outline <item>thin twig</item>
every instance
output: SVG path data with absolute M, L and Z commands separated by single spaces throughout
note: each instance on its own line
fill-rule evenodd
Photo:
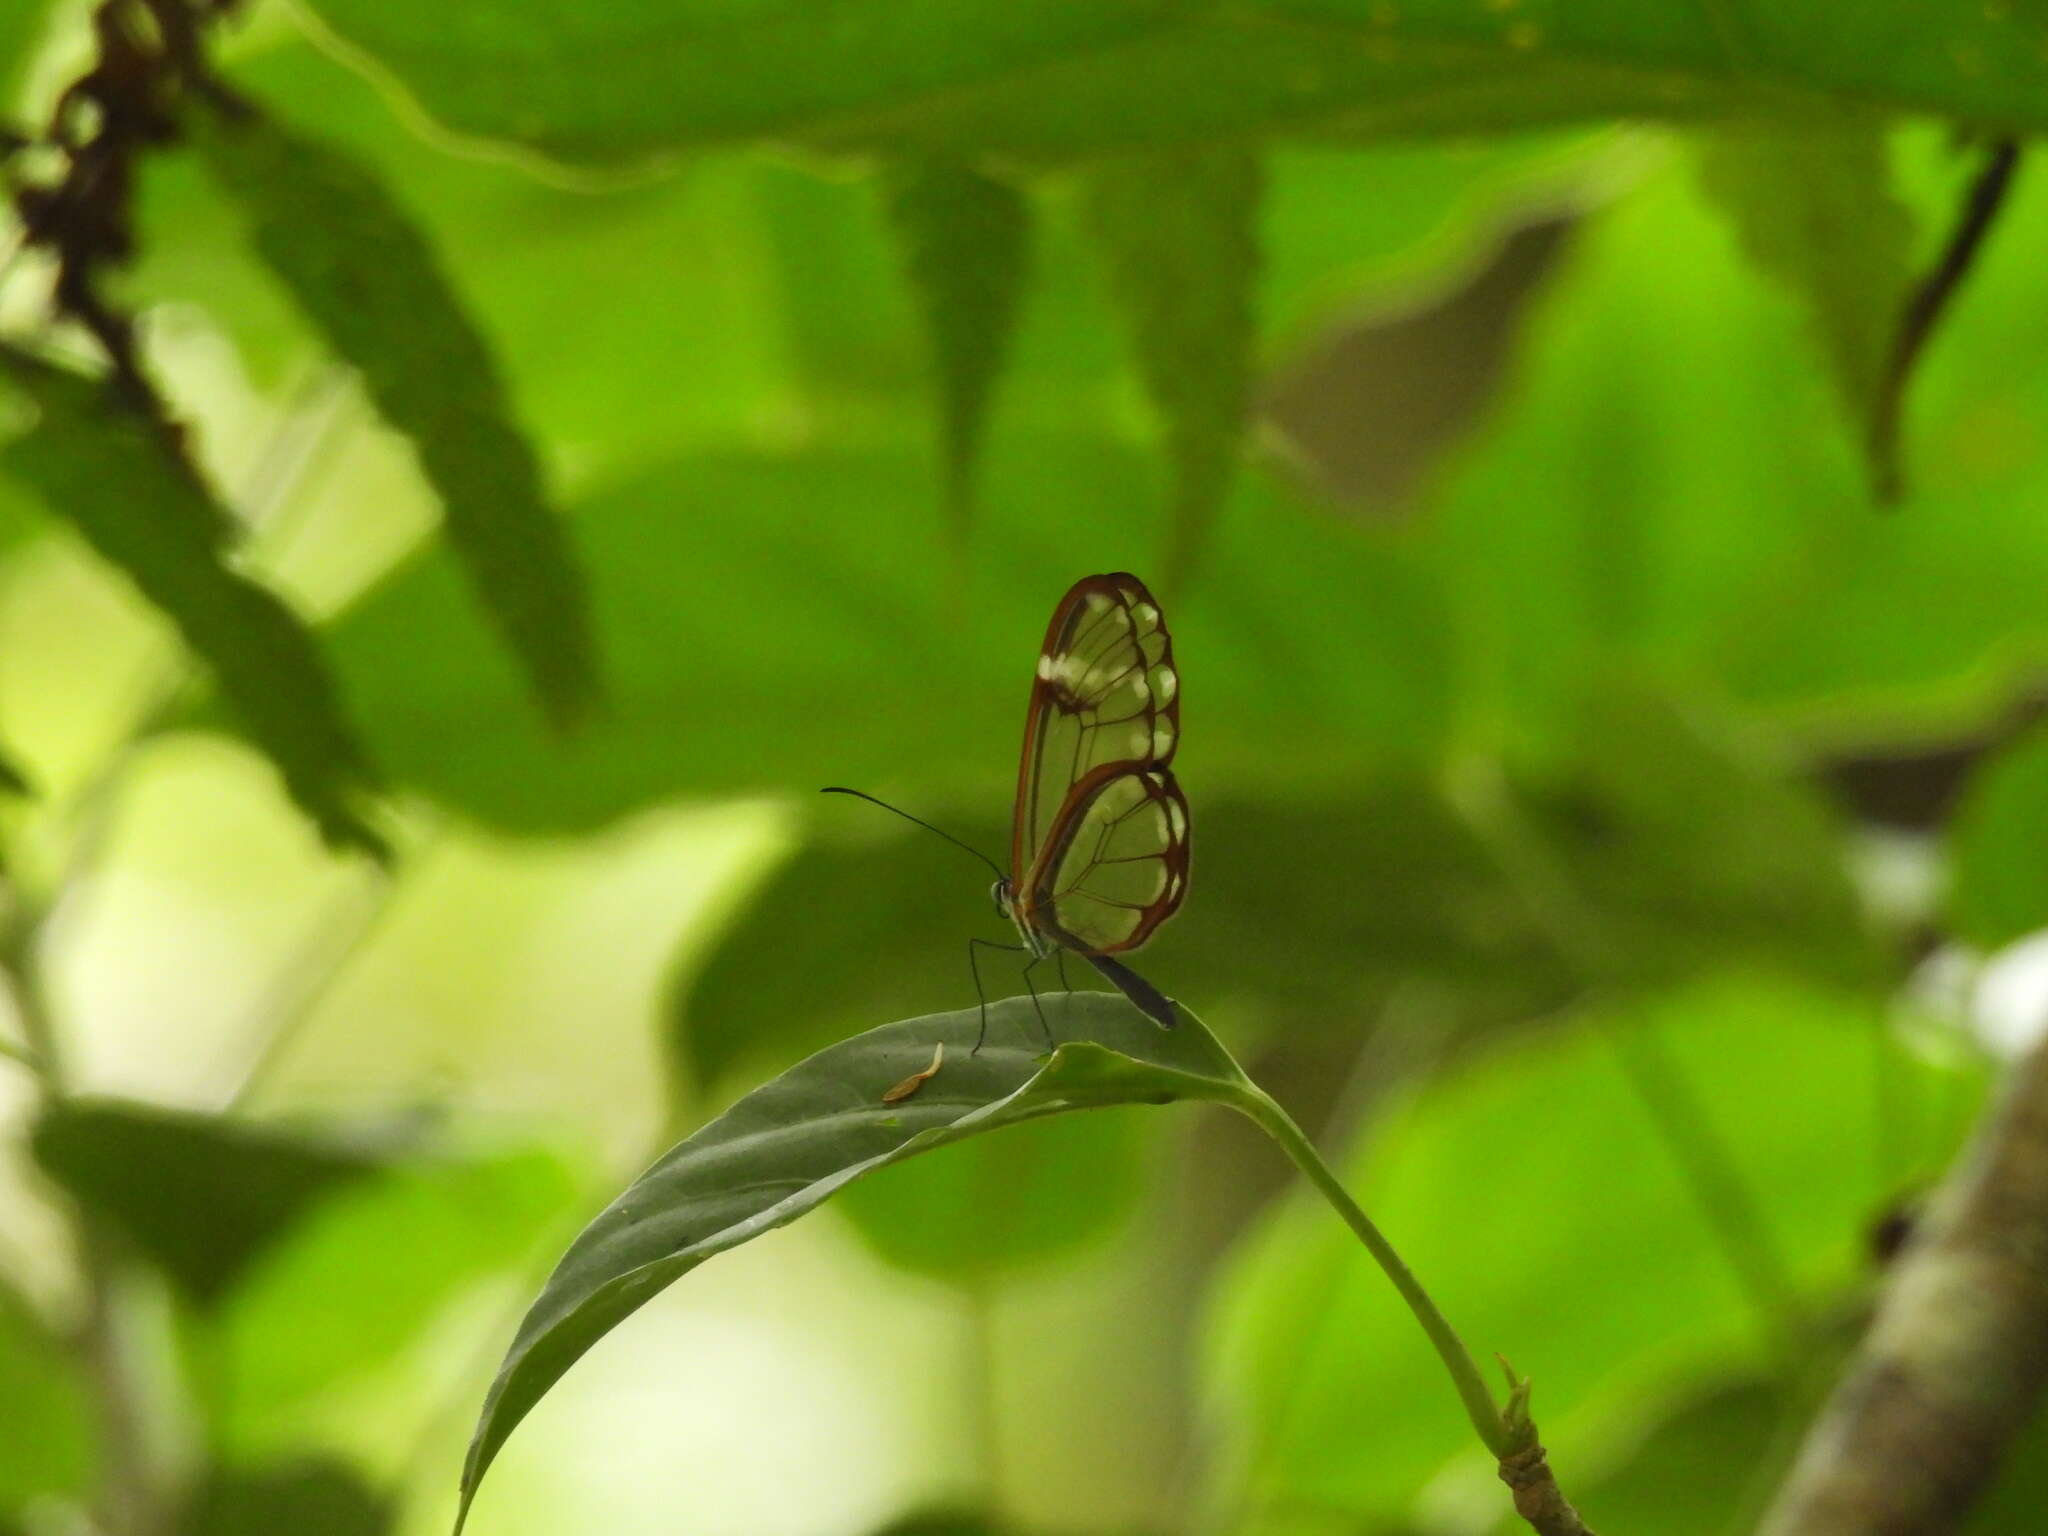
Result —
M 1896 1262 L 1876 1320 L 1814 1427 L 1761 1530 L 1761 1536 L 1905 1536 L 1952 1530 L 1994 1474 L 2006 1446 L 2029 1422 L 2048 1382 L 2048 1042 L 2042 1043 L 2015 1070 L 2001 1106 L 1987 1121 Z
M 1615 1021 L 1602 1031 L 1632 1088 L 1657 1123 L 1710 1226 L 1720 1235 L 1721 1244 L 1771 1343 L 1788 1362 L 1796 1358 L 1804 1313 L 1796 1288 L 1750 1188 L 1709 1119 L 1692 1085 L 1651 1020 Z
M 1876 497 L 1882 505 L 1897 504 L 1904 492 L 1901 445 L 1904 398 L 1920 358 L 1941 319 L 1968 274 L 2007 195 L 2022 152 L 2016 138 L 1996 140 L 1966 194 L 1958 222 L 1933 270 L 1916 286 L 1906 302 L 1880 381 L 1869 427 L 1868 448 Z
M 40 1073 L 41 1065 L 37 1057 L 28 1047 L 0 1037 L 0 1057 L 15 1062 L 33 1072 Z
M 382 930 L 391 913 L 398 884 L 383 867 L 365 861 L 363 882 L 347 891 L 319 916 L 291 959 L 264 992 L 246 1036 L 261 1038 L 223 1112 L 242 1110 L 261 1089 L 368 942 Z M 346 932 L 337 940 L 334 930 L 346 922 Z
M 1450 1376 L 1472 1428 L 1489 1450 L 1502 1459 L 1527 1448 L 1506 1420 L 1466 1346 L 1403 1259 L 1351 1195 L 1298 1126 L 1277 1101 L 1247 1082 L 1245 1095 L 1231 1103 L 1270 1136 L 1357 1237 L 1415 1317 Z

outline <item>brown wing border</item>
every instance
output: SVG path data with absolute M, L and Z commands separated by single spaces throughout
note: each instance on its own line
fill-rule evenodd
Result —
M 1054 609 L 1039 651 L 1040 659 L 1061 651 L 1073 618 L 1090 593 L 1104 593 L 1132 614 L 1135 629 L 1137 604 L 1151 607 L 1163 647 L 1158 665 L 1174 673 L 1173 695 L 1162 708 L 1154 700 L 1146 718 L 1152 723 L 1163 716 L 1171 726 L 1165 754 L 1114 760 L 1096 766 L 1062 791 L 1062 803 L 1052 822 L 1055 828 L 1066 824 L 1079 787 L 1107 769 L 1124 771 L 1147 768 L 1164 772 L 1177 750 L 1180 734 L 1180 688 L 1172 636 L 1162 608 L 1141 579 L 1126 571 L 1090 575 L 1075 582 Z M 1031 891 L 1029 878 L 1045 852 L 1027 847 L 1031 829 L 1037 823 L 1038 757 L 1044 720 L 1051 711 L 1062 708 L 1048 679 L 1035 670 L 1024 732 L 1013 812 L 1013 835 L 1010 864 L 1013 888 L 1028 901 Z

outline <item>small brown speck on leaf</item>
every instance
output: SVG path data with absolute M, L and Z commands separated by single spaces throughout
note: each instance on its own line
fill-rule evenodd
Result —
M 944 1043 L 936 1044 L 930 1066 L 903 1079 L 884 1092 L 880 1101 L 885 1104 L 894 1104 L 907 1099 L 916 1094 L 924 1084 L 937 1074 L 943 1061 Z

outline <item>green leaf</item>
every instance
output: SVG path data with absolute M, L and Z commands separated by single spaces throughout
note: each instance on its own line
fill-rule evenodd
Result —
M 1951 1074 L 1882 1036 L 1883 1009 L 1870 997 L 1769 986 L 1722 977 L 1629 1009 L 1582 1017 L 1571 1026 L 1496 1044 L 1374 1126 L 1342 1175 L 1477 1354 L 1499 1349 L 1536 1383 L 1537 1417 L 1557 1467 L 1593 1467 L 1628 1453 L 1644 1430 L 1644 1402 L 1660 1385 L 1763 1357 L 1780 1342 L 1750 1305 L 1651 1109 L 1630 1086 L 1610 1031 L 1653 1031 L 1726 1148 L 1772 1245 L 1802 1296 L 1831 1301 L 1864 1272 L 1868 1222 L 1894 1199 L 1907 1166 L 1881 1167 L 1871 1148 L 1891 1144 L 1916 1174 L 1942 1165 L 1954 1136 L 1929 1133 L 1928 1106 L 1981 1091 L 1974 1074 Z M 1234 1486 L 1215 1491 L 1239 1515 L 1301 1507 L 1328 1511 L 1339 1529 L 1397 1521 L 1467 1443 L 1468 1429 L 1434 1359 L 1379 1273 L 1318 1206 L 1298 1200 L 1251 1236 L 1219 1290 L 1207 1370 L 1221 1421 L 1233 1427 L 1222 1457 Z M 1889 1102 L 1872 1087 L 1877 1052 L 1901 1100 Z M 1911 1133 L 1889 1114 L 1899 1101 L 1912 1106 Z
M 946 501 L 955 537 L 964 540 L 972 515 L 974 474 L 991 392 L 1007 364 L 1029 262 L 1031 211 L 1026 198 L 1014 186 L 955 163 L 919 162 L 894 173 L 886 183 L 888 206 L 912 288 L 920 304 L 930 338 L 939 391 L 940 436 Z
M 476 1158 L 430 1158 L 400 1162 L 329 1194 L 265 1247 L 243 1275 L 231 1303 L 218 1311 L 207 1339 L 214 1375 L 214 1431 L 231 1454 L 288 1449 L 304 1432 L 303 1417 L 292 1414 L 320 1394 L 362 1378 L 403 1350 L 477 1280 L 524 1262 L 555 1232 L 576 1201 L 578 1185 L 558 1159 L 535 1151 Z
M 636 158 L 696 139 L 785 134 L 811 113 L 844 114 L 890 98 L 945 90 L 969 79 L 1055 62 L 1069 51 L 1101 49 L 1154 30 L 1156 7 L 1147 0 L 1047 0 L 1026 14 L 978 4 L 950 13 L 947 27 L 931 28 L 929 11 L 902 0 L 865 5 L 855 28 L 805 24 L 802 11 L 772 17 L 695 0 L 682 6 L 639 0 L 608 10 L 602 21 L 575 11 L 544 12 L 512 0 L 481 8 L 457 26 L 409 16 L 390 0 L 344 0 L 319 6 L 320 21 L 344 39 L 401 74 L 435 113 L 465 132 L 496 136 L 514 127 L 512 114 L 458 77 L 489 72 L 523 99 L 524 124 L 508 136 L 571 158 Z
M 2040 855 L 2048 843 L 2048 733 L 2036 731 L 1995 755 L 1975 769 L 1953 816 L 1949 918 L 1957 936 L 1988 949 L 1999 947 L 2048 926 L 2048 863 Z
M 388 1500 L 367 1485 L 360 1473 L 344 1463 L 325 1457 L 309 1457 L 256 1468 L 215 1468 L 180 1512 L 175 1536 L 269 1536 L 288 1531 L 297 1536 L 383 1536 L 395 1524 L 395 1512 Z
M 281 772 L 291 795 L 332 844 L 382 853 L 383 842 L 354 809 L 371 776 L 311 637 L 291 610 L 273 593 L 231 569 L 223 545 L 228 518 L 158 440 L 158 429 L 118 404 L 102 386 L 9 351 L 0 354 L 0 370 L 28 396 L 39 416 L 33 428 L 0 447 L 0 471 L 15 476 L 176 623 L 187 645 L 205 662 L 259 745 Z
M 1174 532 L 1167 564 L 1169 583 L 1190 568 L 1231 488 L 1248 406 L 1257 337 L 1253 301 L 1258 285 L 1257 219 L 1263 172 L 1257 152 L 1248 146 L 1228 145 L 1127 158 L 1093 170 L 1086 191 L 1090 229 L 1106 263 L 1110 289 L 1132 338 L 1138 371 L 1162 419 L 1172 480 L 1168 511 Z
M 114 1101 L 75 1101 L 53 1108 L 36 1126 L 32 1143 L 39 1166 L 86 1210 L 105 1219 L 202 1308 L 214 1308 L 233 1290 L 259 1256 L 335 1190 L 368 1175 L 377 1164 L 369 1152 L 219 1117 Z
M 1082 1116 L 1018 1126 L 999 1140 L 971 1140 L 936 1158 L 918 1158 L 888 1168 L 845 1189 L 841 1209 L 870 1248 L 886 1262 L 907 1272 L 969 1285 L 1066 1256 L 1123 1224 L 1135 1210 L 1141 1190 L 1141 1126 L 1124 1116 Z
M 973 1055 L 980 1018 L 975 1010 L 900 1021 L 831 1047 L 753 1092 L 663 1156 L 592 1223 L 570 1248 L 522 1323 L 484 1405 L 463 1475 L 463 1512 L 510 1431 L 578 1357 L 645 1302 L 705 1259 L 796 1219 L 863 1174 L 972 1135 L 1068 1110 L 1178 1100 L 1238 1101 L 1248 1090 L 1235 1064 L 1191 1015 L 1176 1032 L 1161 1031 L 1120 998 L 1080 994 L 1046 999 L 1045 1013 L 1061 1048 L 1044 1061 L 1037 1014 L 1026 999 L 991 1006 L 987 1048 Z M 941 1070 L 914 1095 L 894 1105 L 880 1101 L 892 1086 L 927 1066 L 938 1043 L 946 1048 Z
M 547 496 L 534 452 L 514 422 L 498 367 L 419 230 L 374 175 L 350 155 L 293 134 L 266 116 L 201 112 L 188 118 L 189 133 L 222 187 L 242 206 L 255 248 L 337 355 L 360 371 L 366 391 L 385 419 L 411 440 L 422 471 L 443 502 L 445 537 L 556 724 L 566 728 L 592 705 L 597 687 L 586 594 L 573 550 Z
M 31 784 L 21 771 L 4 755 L 0 755 L 0 792 L 17 796 L 27 796 L 33 793 Z
M 22 1296 L 6 1283 L 0 1283 L 0 1401 L 8 1406 L 7 1454 L 0 1456 L 0 1529 L 38 1498 L 82 1492 L 90 1478 L 93 1456 L 89 1405 L 73 1357 Z
M 2048 70 L 2023 11 L 1880 0 L 1845 13 L 1834 8 L 1567 0 L 1526 11 L 1446 0 L 1260 0 L 1227 8 L 1159 5 L 1145 0 L 1049 0 L 1022 9 L 999 0 L 960 0 L 937 29 L 920 0 L 863 0 L 853 24 L 827 25 L 836 13 L 819 2 L 759 10 L 704 0 L 625 0 L 599 9 L 496 0 L 424 14 L 404 0 L 316 0 L 319 20 L 449 127 L 572 160 L 637 161 L 713 140 L 760 137 L 836 145 L 1065 156 L 1266 130 L 1368 136 L 1479 131 L 1602 117 L 1684 118 L 1799 102 L 1929 112 L 2019 132 L 2048 126 Z
M 1912 217 L 1895 188 L 1885 122 L 1853 119 L 1821 121 L 1804 119 L 1713 130 L 1704 137 L 1701 170 L 1705 187 L 1729 217 L 1751 261 L 1794 293 L 1810 313 L 1813 328 L 1859 443 L 1867 442 L 1909 284 L 1914 232 Z

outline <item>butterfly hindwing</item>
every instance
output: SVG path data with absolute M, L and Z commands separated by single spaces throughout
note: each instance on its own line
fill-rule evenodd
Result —
M 1177 908 L 1186 889 L 1189 818 L 1185 799 L 1169 770 L 1108 765 L 1078 786 L 1034 873 L 1033 908 L 1062 941 L 1075 949 L 1102 954 L 1138 948 Z

